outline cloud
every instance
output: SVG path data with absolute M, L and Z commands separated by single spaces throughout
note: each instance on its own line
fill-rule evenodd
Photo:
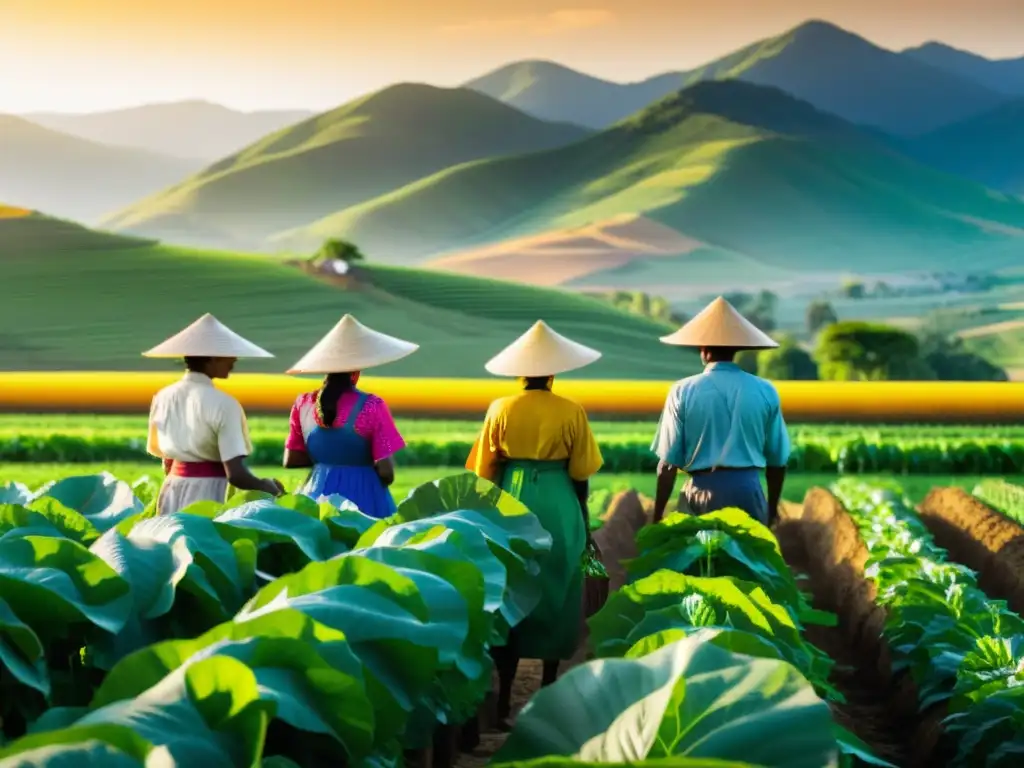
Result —
M 528 34 L 534 36 L 549 36 L 607 25 L 613 23 L 616 17 L 610 10 L 599 8 L 572 8 L 557 10 L 542 14 L 535 14 L 526 16 L 481 18 L 461 23 L 440 26 L 440 31 L 448 35 L 462 37 L 497 36 L 510 33 Z

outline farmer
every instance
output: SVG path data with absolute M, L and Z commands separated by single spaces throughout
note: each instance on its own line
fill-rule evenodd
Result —
M 160 390 L 152 399 L 146 451 L 164 461 L 165 479 L 158 495 L 157 510 L 159 515 L 173 514 L 198 501 L 224 501 L 229 484 L 241 490 L 257 490 L 279 495 L 285 491 L 278 480 L 257 478 L 246 468 L 244 460 L 252 451 L 245 414 L 238 400 L 214 386 L 213 379 L 227 379 L 238 358 L 269 358 L 274 356 L 230 330 L 209 313 L 185 329 L 142 355 L 154 358 L 183 358 L 187 372 L 181 380 Z
M 768 526 L 776 522 L 791 445 L 774 385 L 739 368 L 733 361 L 738 350 L 775 348 L 779 345 L 749 322 L 723 298 L 719 297 L 675 333 L 660 339 L 666 344 L 699 348 L 704 371 L 675 383 L 669 392 L 651 450 L 659 457 L 654 522 L 659 522 L 673 493 L 678 469 L 690 474 L 682 495 L 681 510 L 699 515 L 730 507 L 738 507 Z M 760 471 L 765 470 L 768 492 L 766 500 L 760 481 Z
M 541 321 L 486 364 L 486 369 L 494 375 L 518 377 L 523 391 L 494 401 L 490 406 L 480 434 L 467 460 L 466 468 L 504 488 L 530 509 L 553 538 L 552 548 L 540 565 L 541 601 L 527 619 L 513 630 L 506 646 L 494 651 L 500 681 L 498 703 L 499 719 L 503 721 L 510 715 L 512 686 L 520 658 L 540 659 L 544 661 L 542 686 L 556 681 L 560 660 L 569 659 L 577 649 L 581 621 L 583 579 L 580 560 L 590 536 L 587 505 L 589 478 L 601 468 L 603 460 L 582 406 L 551 391 L 555 375 L 584 367 L 600 358 L 601 353 L 569 340 Z
M 406 446 L 385 403 L 381 398 L 355 388 L 362 370 L 402 359 L 419 349 L 417 345 L 374 331 L 348 314 L 287 373 L 294 374 L 326 374 L 320 389 L 300 395 L 291 409 L 290 429 L 285 445 L 284 464 L 286 468 L 312 467 L 311 473 L 299 492 L 314 498 L 338 494 L 355 504 L 363 513 L 376 518 L 386 517 L 394 513 L 396 505 L 389 489 L 395 478 L 394 454 Z

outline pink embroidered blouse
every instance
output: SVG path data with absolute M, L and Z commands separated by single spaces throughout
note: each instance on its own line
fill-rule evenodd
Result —
M 375 462 L 389 457 L 405 447 L 406 443 L 401 435 L 385 402 L 377 396 L 369 394 L 355 422 L 355 432 L 370 441 L 372 458 Z M 291 409 L 289 434 L 285 443 L 286 449 L 305 451 L 307 437 L 317 425 L 316 408 L 317 391 L 301 394 Z M 338 427 L 344 424 L 359 395 L 357 391 L 349 390 L 339 398 L 335 421 L 331 427 Z

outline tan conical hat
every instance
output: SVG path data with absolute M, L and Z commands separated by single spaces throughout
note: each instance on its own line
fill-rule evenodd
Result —
M 602 353 L 571 340 L 556 332 L 542 320 L 538 320 L 530 329 L 488 362 L 484 368 L 493 375 L 520 377 L 550 376 L 581 368 L 598 360 Z
M 211 314 L 207 313 L 183 330 L 160 344 L 143 353 L 144 357 L 160 358 L 203 357 L 261 358 L 271 358 L 275 356 L 247 340 L 224 325 Z
M 419 345 L 375 331 L 361 324 L 351 314 L 346 314 L 334 327 L 286 373 L 293 374 L 321 374 L 354 372 L 396 361 L 408 356 L 419 349 Z
M 696 347 L 723 347 L 739 349 L 762 349 L 779 347 L 778 343 L 760 330 L 744 317 L 726 300 L 720 296 L 673 334 L 661 338 L 662 342 L 670 345 Z

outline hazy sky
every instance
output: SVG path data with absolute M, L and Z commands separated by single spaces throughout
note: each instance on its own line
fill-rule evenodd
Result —
M 509 61 L 526 58 L 552 59 L 611 80 L 634 80 L 667 69 L 687 69 L 762 37 L 774 35 L 811 17 L 831 21 L 894 49 L 936 39 L 992 57 L 1024 56 L 1024 0 L 587 0 L 366 0 L 0 0 L 0 113 L 40 110 L 87 111 L 186 98 L 203 98 L 244 109 L 275 107 L 327 108 L 396 81 L 413 80 L 453 86 Z

